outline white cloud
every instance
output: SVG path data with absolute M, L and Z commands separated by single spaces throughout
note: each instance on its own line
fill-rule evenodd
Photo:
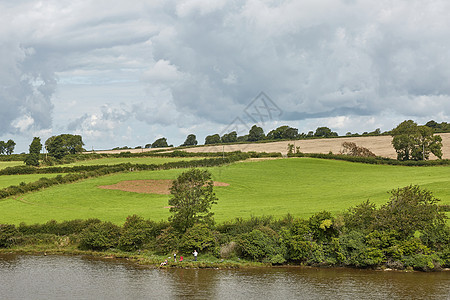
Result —
M 201 124 L 212 124 L 211 129 L 224 126 L 242 114 L 249 102 L 261 91 L 266 92 L 284 112 L 279 122 L 297 125 L 301 131 L 314 130 L 320 122 L 341 131 L 371 131 L 379 126 L 385 131 L 405 119 L 448 121 L 450 114 L 450 18 L 450 2 L 442 0 L 357 1 L 311 0 L 300 1 L 286 0 L 207 1 L 203 0 L 165 1 L 39 1 L 0 2 L 0 135 L 20 134 L 28 139 L 32 133 L 40 132 L 61 133 L 69 128 L 97 137 L 128 136 L 145 137 L 144 131 L 156 126 L 152 135 L 166 135 L 161 130 L 166 128 L 178 138 L 188 130 L 201 128 Z

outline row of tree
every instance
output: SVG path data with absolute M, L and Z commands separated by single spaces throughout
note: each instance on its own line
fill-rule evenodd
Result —
M 3 154 L 10 155 L 14 152 L 14 150 L 16 144 L 13 140 L 9 139 L 9 140 L 5 142 L 6 141 L 0 141 L 0 155 L 5 155 Z
M 47 139 L 45 143 L 45 148 L 47 151 L 49 156 L 57 160 L 61 159 L 67 155 L 79 153 L 83 151 L 84 144 L 80 135 L 62 134 L 57 136 L 53 136 Z M 41 151 L 43 146 L 39 137 L 34 137 L 32 142 L 29 147 L 29 156 L 28 154 L 24 161 L 27 165 L 35 166 L 39 166 L 39 160 Z
M 238 136 L 236 131 L 229 132 L 221 136 L 217 134 L 210 135 L 205 138 L 205 145 L 210 144 L 228 143 L 241 142 L 255 142 L 265 140 L 290 140 L 306 138 L 311 138 L 315 137 L 320 138 L 336 137 L 339 135 L 327 127 L 318 127 L 315 132 L 311 131 L 306 134 L 304 133 L 298 133 L 298 129 L 286 125 L 278 127 L 277 129 L 272 130 L 266 135 L 264 132 L 263 128 L 256 125 L 253 125 L 249 131 L 248 135 Z

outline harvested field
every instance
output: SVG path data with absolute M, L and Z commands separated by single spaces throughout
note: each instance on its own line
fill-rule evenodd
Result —
M 241 151 L 246 152 L 250 151 L 261 152 L 279 152 L 283 154 L 287 153 L 288 144 L 293 144 L 297 147 L 299 146 L 302 153 L 327 153 L 331 152 L 337 155 L 342 149 L 342 143 L 347 142 L 353 142 L 360 146 L 367 148 L 378 156 L 386 157 L 396 159 L 397 156 L 395 150 L 391 144 L 392 138 L 391 136 L 369 136 L 367 137 L 351 137 L 335 138 L 319 139 L 299 140 L 285 141 L 266 143 L 237 144 L 235 145 L 221 145 L 198 147 L 185 149 L 186 152 L 224 152 Z M 450 159 L 450 133 L 442 133 L 438 134 L 442 137 L 442 145 L 443 159 Z M 434 159 L 436 158 L 432 154 L 429 158 Z
M 170 194 L 170 188 L 172 185 L 172 180 L 134 180 L 130 181 L 122 181 L 113 185 L 99 186 L 99 188 L 106 189 L 119 190 L 123 191 L 140 193 L 155 194 Z M 214 186 L 228 186 L 229 184 L 221 182 L 214 181 Z

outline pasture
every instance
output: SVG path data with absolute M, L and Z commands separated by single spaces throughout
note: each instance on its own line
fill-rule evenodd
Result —
M 106 158 L 78 161 L 73 163 L 62 165 L 60 166 L 77 166 L 84 165 L 88 166 L 95 165 L 113 165 L 125 163 L 138 164 L 162 164 L 170 162 L 181 161 L 195 160 L 202 159 L 202 157 L 117 157 L 119 158 L 111 157 L 106 157 Z
M 217 204 L 213 206 L 216 222 L 221 222 L 238 217 L 247 218 L 253 216 L 272 215 L 279 218 L 289 213 L 293 215 L 306 218 L 319 211 L 327 210 L 335 214 L 369 199 L 379 205 L 386 202 L 389 197 L 388 191 L 408 185 L 416 184 L 433 192 L 436 197 L 442 200 L 441 204 L 450 204 L 450 167 L 412 167 L 362 164 L 340 161 L 305 158 L 284 159 L 241 162 L 219 167 L 210 168 L 214 180 L 230 184 L 214 188 L 219 199 Z M 169 195 L 149 194 L 100 189 L 99 186 L 110 185 L 126 180 L 175 179 L 184 169 L 121 173 L 85 180 L 71 184 L 54 186 L 40 191 L 6 199 L 0 200 L 0 223 L 43 223 L 54 218 L 58 221 L 76 219 L 98 218 L 122 224 L 128 215 L 137 214 L 153 220 L 167 219 L 170 214 L 167 204 Z
M 25 165 L 23 161 L 0 161 L 0 169 L 3 169 L 8 167 L 12 167 Z

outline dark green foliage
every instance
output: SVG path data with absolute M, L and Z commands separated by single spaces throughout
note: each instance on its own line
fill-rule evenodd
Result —
M 63 236 L 82 233 L 81 232 L 92 224 L 100 223 L 101 221 L 98 219 L 89 219 L 85 220 L 75 220 L 63 221 L 59 223 L 55 220 L 51 220 L 44 224 L 38 224 L 26 225 L 25 223 L 21 223 L 18 228 L 21 233 L 25 235 L 42 234 L 52 234 L 60 236 Z
M 390 201 L 381 207 L 376 214 L 375 229 L 384 230 L 394 230 L 398 232 L 401 238 L 406 238 L 411 236 L 418 230 L 423 231 L 432 226 L 445 223 L 446 215 L 439 210 L 438 201 L 430 192 L 417 186 L 409 186 L 399 189 L 391 191 Z
M 159 253 L 164 254 L 170 253 L 170 252 L 178 250 L 179 246 L 180 238 L 180 233 L 176 229 L 171 226 L 169 226 L 161 231 L 161 234 L 157 236 L 156 241 L 156 249 Z
M 298 129 L 287 126 L 281 126 L 271 131 L 267 134 L 267 139 L 271 140 L 282 139 L 295 139 L 299 138 Z
M 33 166 L 39 166 L 39 160 L 40 152 L 42 149 L 42 145 L 39 137 L 34 137 L 32 142 L 29 147 L 29 154 L 25 160 L 24 161 L 26 165 Z
M 195 250 L 202 252 L 211 252 L 217 254 L 217 250 L 218 251 L 216 238 L 214 232 L 208 228 L 205 224 L 196 224 L 188 229 L 181 237 L 179 245 L 179 250 L 183 253 L 191 253 Z
M 432 120 L 431 120 L 424 125 L 431 128 L 435 131 L 433 132 L 450 132 L 450 123 L 445 122 L 437 123 L 436 121 Z
M 11 139 L 6 142 L 2 141 L 0 141 L 0 155 L 5 154 L 9 156 L 13 153 L 16 143 L 12 140 Z
M 232 132 L 224 134 L 221 138 L 221 142 L 224 143 L 233 143 L 237 142 L 237 133 L 236 131 L 232 131 Z
M 300 262 L 308 260 L 313 250 L 312 235 L 311 231 L 308 224 L 308 221 L 304 220 L 296 219 L 289 228 L 286 228 L 281 231 L 282 244 L 283 243 L 286 249 L 287 253 L 287 259 L 294 261 L 300 261 Z
M 0 248 L 7 248 L 14 244 L 14 239 L 19 235 L 19 231 L 17 229 L 14 225 L 2 224 L 0 224 Z
M 438 135 L 433 135 L 433 129 L 427 126 L 418 126 L 413 120 L 408 120 L 399 124 L 396 128 L 391 131 L 391 135 L 393 136 L 392 144 L 396 151 L 398 160 L 424 160 L 429 158 L 430 153 L 432 153 L 439 158 L 442 158 L 442 138 Z
M 80 135 L 62 134 L 57 136 L 53 136 L 47 139 L 45 143 L 45 147 L 47 150 L 49 155 L 57 159 L 60 159 L 69 154 L 73 154 L 78 153 L 84 151 L 83 146 L 84 144 Z
M 336 137 L 339 135 L 335 132 L 332 132 L 330 128 L 326 127 L 318 127 L 315 132 L 314 135 L 314 137 L 323 137 L 327 138 L 332 137 Z
M 330 241 L 332 237 L 337 236 L 337 231 L 333 225 L 334 219 L 330 212 L 322 211 L 310 217 L 308 224 L 309 227 L 313 236 L 314 240 L 322 242 Z
M 169 220 L 173 226 L 175 228 L 181 232 L 184 232 L 195 224 L 200 223 L 213 224 L 213 214 L 210 210 L 212 205 L 216 203 L 217 199 L 213 190 L 213 182 L 211 178 L 211 174 L 208 170 L 191 169 L 191 170 L 184 172 L 174 181 L 170 189 L 171 197 L 168 202 L 171 207 L 169 212 L 173 213 Z
M 195 135 L 193 134 L 189 134 L 186 139 L 184 143 L 180 146 L 193 146 L 198 144 L 198 142 Z
M 265 137 L 264 132 L 262 128 L 257 126 L 258 125 L 253 125 L 251 129 L 249 131 L 248 137 L 248 141 L 252 141 L 251 142 L 263 140 Z
M 339 255 L 342 259 L 342 263 L 349 266 L 366 267 L 379 265 L 385 258 L 382 250 L 372 247 L 368 246 L 365 242 L 365 236 L 360 232 L 356 231 L 352 231 L 347 234 L 343 235 L 339 238 Z
M 163 137 L 161 138 L 160 138 L 156 140 L 152 143 L 151 148 L 160 148 L 169 147 L 168 142 L 167 144 L 167 139 Z
M 377 212 L 375 204 L 368 200 L 354 207 L 349 208 L 348 211 L 343 214 L 345 226 L 347 230 L 354 230 L 363 231 L 371 230 L 375 220 L 376 220 L 376 212 Z
M 157 223 L 149 220 L 144 220 L 143 218 L 136 215 L 127 217 L 126 221 L 123 226 L 119 240 L 118 247 L 119 249 L 127 251 L 133 251 L 142 248 L 144 244 L 148 243 L 152 239 L 156 238 L 157 235 L 159 235 L 161 230 Z
M 93 223 L 88 227 L 82 231 L 79 237 L 80 243 L 80 248 L 83 249 L 103 251 L 111 248 L 115 248 L 118 244 L 119 239 L 120 235 L 120 227 L 110 222 Z
M 206 136 L 205 141 L 205 145 L 210 144 L 219 144 L 221 141 L 219 134 L 216 134 L 212 135 Z
M 263 216 L 259 217 L 255 216 L 251 216 L 249 219 L 237 218 L 231 221 L 224 222 L 216 227 L 219 232 L 225 235 L 236 236 L 244 233 L 248 233 L 257 228 L 262 227 L 269 227 L 275 223 L 272 216 Z
M 249 233 L 242 234 L 238 239 L 237 243 L 238 245 L 238 251 L 242 257 L 259 261 L 269 261 L 272 259 L 278 263 L 280 258 L 279 255 L 283 256 L 284 252 L 281 246 L 278 242 L 278 236 L 276 232 L 271 229 L 267 227 L 263 227 L 254 230 Z

